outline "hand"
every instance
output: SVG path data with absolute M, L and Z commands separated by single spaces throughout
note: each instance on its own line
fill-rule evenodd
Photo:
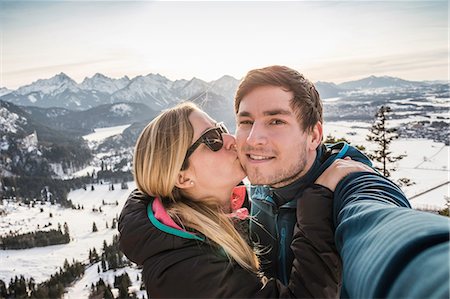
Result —
M 373 169 L 365 164 L 357 161 L 353 161 L 350 157 L 346 157 L 343 159 L 337 159 L 316 179 L 315 183 L 329 188 L 333 193 L 337 185 L 344 177 L 351 173 L 358 172 L 371 172 L 376 173 Z

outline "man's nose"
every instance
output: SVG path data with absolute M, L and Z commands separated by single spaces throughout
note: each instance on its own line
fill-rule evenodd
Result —
M 247 143 L 252 146 L 263 145 L 267 143 L 267 137 L 264 125 L 265 124 L 254 122 L 248 136 L 247 137 Z

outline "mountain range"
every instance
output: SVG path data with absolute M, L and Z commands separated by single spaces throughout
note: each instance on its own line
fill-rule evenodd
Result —
M 84 110 L 101 105 L 123 102 L 136 103 L 143 103 L 152 109 L 159 111 L 183 100 L 194 99 L 205 94 L 213 98 L 219 97 L 232 99 L 239 81 L 231 76 L 224 76 L 214 81 L 208 82 L 195 78 L 188 80 L 180 80 L 172 81 L 159 74 L 149 74 L 145 76 L 140 76 L 130 79 L 126 76 L 118 79 L 110 78 L 98 73 L 90 78 L 86 78 L 79 84 L 63 72 L 48 79 L 40 79 L 28 85 L 23 86 L 15 90 L 0 89 L 0 99 L 22 106 L 35 106 L 44 108 L 55 107 L 77 110 Z
M 126 76 L 118 79 L 108 77 L 102 74 L 98 73 L 91 77 L 87 77 L 79 84 L 63 72 L 48 79 L 40 79 L 28 85 L 22 86 L 15 90 L 9 90 L 5 88 L 0 88 L 0 99 L 22 106 L 35 106 L 44 108 L 55 107 L 77 110 L 84 110 L 101 105 L 126 102 L 131 103 L 143 103 L 155 111 L 159 111 L 183 100 L 195 100 L 199 98 L 203 101 L 211 101 L 217 103 L 220 99 L 231 103 L 240 80 L 227 75 L 213 81 L 207 82 L 197 78 L 189 80 L 184 79 L 172 81 L 159 74 L 150 74 L 143 76 L 138 76 L 132 79 Z M 385 76 L 379 77 L 371 76 L 358 80 L 336 84 L 329 82 L 316 82 L 315 84 L 322 98 L 336 97 L 346 91 L 372 88 L 414 88 L 432 84 L 432 82 L 418 81 L 409 81 L 398 78 Z
M 109 152 L 118 153 L 118 157 L 110 157 L 113 166 L 115 158 L 122 160 L 121 151 L 129 154 L 143 128 L 162 110 L 184 100 L 190 100 L 197 104 L 216 120 L 224 121 L 232 132 L 235 128 L 235 116 L 232 108 L 234 95 L 240 81 L 230 76 L 223 76 L 217 80 L 209 82 L 196 78 L 172 81 L 159 74 L 150 74 L 130 79 L 126 76 L 116 79 L 97 74 L 78 83 L 63 72 L 48 79 L 41 79 L 14 90 L 0 89 L 0 175 L 6 176 L 23 175 L 29 176 L 36 174 L 42 176 L 73 172 L 90 161 L 96 152 Z M 376 111 L 382 105 L 392 105 L 397 113 L 392 118 L 404 118 L 406 123 L 401 125 L 407 137 L 420 137 L 448 143 L 448 84 L 439 82 L 419 82 L 384 76 L 380 77 L 372 76 L 358 80 L 337 84 L 330 82 L 316 82 L 315 84 L 323 100 L 325 121 L 356 121 L 371 122 Z M 93 132 L 97 128 L 113 127 L 129 125 L 121 134 L 107 138 L 93 148 L 81 137 Z M 420 123 L 414 121 L 417 117 L 427 120 Z

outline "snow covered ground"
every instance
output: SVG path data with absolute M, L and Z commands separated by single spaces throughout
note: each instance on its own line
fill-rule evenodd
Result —
M 104 239 L 110 245 L 113 235 L 118 233 L 117 229 L 111 229 L 112 219 L 118 215 L 128 195 L 131 190 L 121 190 L 120 184 L 116 184 L 115 190 L 109 191 L 108 184 L 94 185 L 95 190 L 91 192 L 91 186 L 88 186 L 87 190 L 81 189 L 70 192 L 68 197 L 76 205 L 84 206 L 84 210 L 65 209 L 55 205 L 46 204 L 33 207 L 18 206 L 17 204 L 4 201 L 1 207 L 7 214 L 0 218 L 0 234 L 4 234 L 10 231 L 16 231 L 22 233 L 36 230 L 37 226 L 43 228 L 46 224 L 51 223 L 50 228 L 57 229 L 59 222 L 62 226 L 67 221 L 72 242 L 66 244 L 20 250 L 0 250 L 0 279 L 9 282 L 10 278 L 16 275 L 23 275 L 27 277 L 33 277 L 37 283 L 47 279 L 61 267 L 66 257 L 70 263 L 74 259 L 80 261 L 87 261 L 90 249 L 95 247 L 97 252 L 101 252 Z M 91 232 L 94 221 L 99 232 Z M 101 208 L 103 212 L 93 212 L 92 208 Z M 134 183 L 129 181 L 128 185 L 130 189 L 134 188 Z M 105 227 L 107 222 L 109 228 Z M 102 205 L 103 200 L 106 205 Z M 114 204 L 117 200 L 118 205 Z M 40 212 L 41 207 L 44 211 Z
M 94 264 L 86 270 L 84 276 L 71 287 L 67 288 L 63 298 L 66 299 L 73 299 L 88 298 L 90 291 L 92 283 L 96 283 L 100 278 L 104 280 L 106 284 L 108 284 L 113 288 L 114 278 L 115 276 L 119 276 L 126 272 L 127 272 L 130 278 L 132 286 L 128 289 L 132 292 L 136 292 L 137 298 L 147 298 L 146 290 L 140 290 L 140 286 L 142 278 L 141 270 L 134 268 L 126 268 L 115 270 L 110 270 L 103 272 L 98 273 L 98 267 L 100 266 L 100 262 Z M 112 291 L 114 295 L 114 288 Z
M 449 155 L 450 147 L 440 143 L 425 139 L 398 139 L 391 142 L 391 149 L 394 154 L 404 154 L 408 155 L 397 163 L 398 170 L 391 173 L 394 181 L 400 178 L 407 177 L 416 183 L 414 185 L 401 187 L 410 200 L 413 207 L 424 209 L 442 209 L 446 207 L 446 197 L 450 197 L 450 178 Z M 326 122 L 324 128 L 324 136 L 330 134 L 335 137 L 344 137 L 353 145 L 364 145 L 368 151 L 374 148 L 374 145 L 365 140 L 370 124 L 361 122 Z M 446 184 L 434 190 L 415 197 L 416 195 L 442 184 Z

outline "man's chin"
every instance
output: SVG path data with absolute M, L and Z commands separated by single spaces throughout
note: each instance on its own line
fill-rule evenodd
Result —
M 270 180 L 268 178 L 261 175 L 255 175 L 247 174 L 247 178 L 249 182 L 253 185 L 268 185 L 270 184 Z

